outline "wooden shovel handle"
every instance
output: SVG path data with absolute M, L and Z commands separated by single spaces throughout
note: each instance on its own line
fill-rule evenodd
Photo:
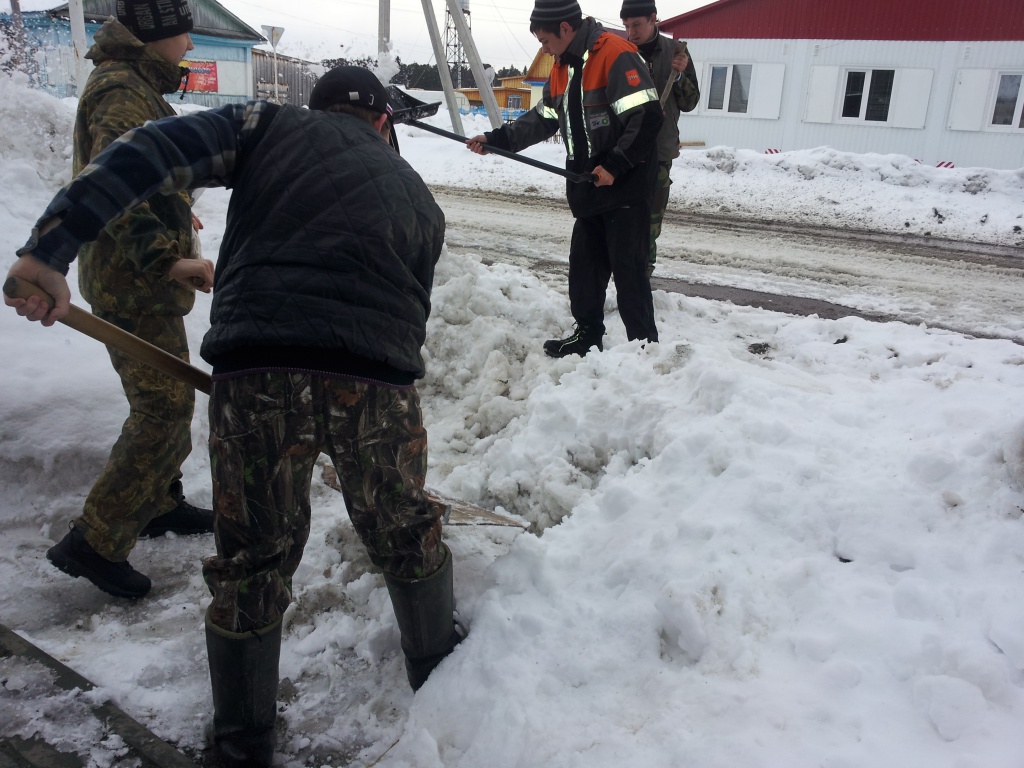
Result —
M 212 381 L 208 374 L 175 356 L 72 304 L 67 315 L 59 321 L 69 327 L 120 351 L 206 394 L 210 393 Z M 19 278 L 9 277 L 3 285 L 3 293 L 11 298 L 27 299 L 33 296 L 46 300 L 52 307 L 54 300 L 44 290 L 34 284 Z

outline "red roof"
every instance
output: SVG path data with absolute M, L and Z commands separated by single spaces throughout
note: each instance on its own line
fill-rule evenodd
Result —
M 719 0 L 708 5 L 661 22 L 660 29 L 678 39 L 696 38 L 896 40 L 923 41 L 1024 41 L 1024 0 L 858 0 L 854 2 L 815 0 Z

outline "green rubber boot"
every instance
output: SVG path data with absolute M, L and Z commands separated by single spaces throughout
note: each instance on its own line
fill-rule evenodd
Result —
M 463 638 L 454 621 L 453 569 L 451 552 L 443 543 L 444 560 L 439 569 L 429 576 L 421 579 L 404 579 L 385 573 L 384 576 L 401 634 L 401 645 L 406 658 L 406 669 L 409 682 L 414 691 L 423 685 L 432 671 L 455 647 Z
M 282 628 L 280 621 L 266 628 L 244 633 L 229 632 L 211 623 L 207 615 L 206 636 L 214 706 L 214 764 L 221 768 L 268 768 L 272 764 L 275 745 L 276 701 L 279 678 L 278 669 Z

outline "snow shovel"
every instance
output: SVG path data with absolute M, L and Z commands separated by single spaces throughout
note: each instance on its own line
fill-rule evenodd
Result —
M 137 359 L 207 395 L 211 392 L 212 380 L 210 375 L 167 352 L 102 319 L 72 304 L 67 315 L 59 321 L 69 327 Z M 528 524 L 520 519 L 510 517 L 462 500 L 453 499 L 428 488 L 423 488 L 431 504 L 440 506 L 444 523 L 455 525 L 494 525 L 508 527 L 527 528 Z M 36 296 L 53 304 L 53 298 L 37 285 L 11 276 L 4 282 L 3 291 L 8 297 L 25 299 Z M 335 475 L 328 473 L 324 467 L 324 480 L 332 489 L 341 490 Z
M 435 115 L 441 103 L 427 104 L 416 99 L 403 92 L 395 86 L 388 86 L 389 101 L 395 114 L 393 118 L 394 122 L 407 124 L 465 144 L 468 139 L 455 133 L 421 122 L 418 118 Z M 575 183 L 592 183 L 596 178 L 594 174 L 573 172 L 506 150 L 488 146 L 487 152 L 520 162 L 562 176 Z

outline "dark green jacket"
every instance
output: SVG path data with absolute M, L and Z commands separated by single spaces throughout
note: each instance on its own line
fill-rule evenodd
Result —
M 195 292 L 167 276 L 172 263 L 191 254 L 193 234 L 189 193 L 179 192 L 170 195 L 155 195 L 107 227 L 95 242 L 83 246 L 79 253 L 79 284 L 84 297 L 94 309 L 131 317 L 144 314 L 183 315 L 191 311 Z M 86 54 L 96 65 L 80 98 L 74 132 L 74 173 L 75 177 L 102 150 L 127 131 L 152 120 L 175 114 L 161 94 L 176 92 L 186 70 L 154 55 L 121 24 L 111 17 L 96 33 L 94 46 Z
M 694 65 L 691 58 L 682 77 L 674 81 L 671 92 L 664 105 L 665 118 L 658 136 L 658 162 L 670 161 L 679 156 L 679 120 L 681 112 L 690 112 L 698 105 L 700 93 Z M 670 79 L 675 79 L 677 74 L 672 68 L 672 60 L 680 43 L 658 33 L 653 40 L 638 47 L 640 55 L 647 63 L 653 78 L 656 90 L 660 98 Z

